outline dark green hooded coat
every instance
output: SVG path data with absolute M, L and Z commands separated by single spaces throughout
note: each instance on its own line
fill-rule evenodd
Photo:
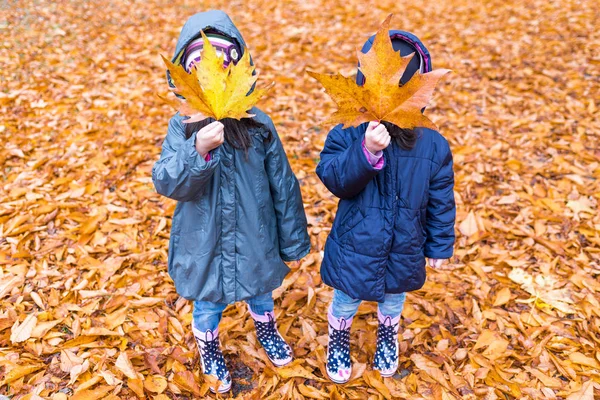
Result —
M 186 139 L 183 117 L 178 114 L 171 118 L 160 158 L 153 167 L 152 178 L 158 193 L 178 201 L 172 223 L 168 260 L 169 272 L 180 295 L 191 300 L 202 300 L 220 303 L 231 303 L 266 293 L 280 286 L 289 270 L 284 261 L 298 260 L 309 252 L 310 243 L 299 185 L 290 165 L 271 119 L 256 107 L 250 110 L 262 127 L 248 129 L 253 141 L 247 154 L 225 143 L 211 153 L 210 161 L 205 161 L 195 149 L 196 132 Z M 245 44 L 240 33 L 226 14 L 220 11 L 210 11 L 193 15 L 183 26 L 172 62 L 178 62 L 180 52 L 205 29 L 212 28 L 234 39 L 243 50 Z M 271 132 L 272 141 L 265 141 Z

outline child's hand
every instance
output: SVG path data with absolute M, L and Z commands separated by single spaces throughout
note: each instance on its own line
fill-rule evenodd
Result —
M 444 263 L 447 260 L 441 259 L 428 259 L 430 267 L 437 269 L 441 268 Z
M 388 147 L 391 141 L 391 137 L 386 127 L 382 124 L 378 122 L 371 121 L 368 126 L 365 135 L 365 146 L 370 153 L 375 154 L 380 151 Z
M 198 153 L 204 158 L 205 158 L 208 152 L 220 146 L 224 141 L 224 125 L 218 121 L 214 121 L 201 129 L 197 132 L 196 137 L 196 141 L 195 146 Z

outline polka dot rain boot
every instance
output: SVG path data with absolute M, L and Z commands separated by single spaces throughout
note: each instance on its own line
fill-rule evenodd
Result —
M 292 361 L 293 357 L 291 348 L 286 342 L 277 329 L 274 313 L 272 312 L 266 312 L 262 315 L 256 314 L 249 310 L 255 325 L 257 338 L 259 342 L 262 346 L 271 362 L 277 367 L 280 367 L 288 364 Z
M 378 309 L 378 318 L 377 343 L 373 368 L 379 371 L 383 377 L 392 377 L 396 372 L 398 367 L 399 351 L 398 335 L 400 316 L 392 317 L 383 315 Z
M 202 371 L 204 374 L 216 377 L 221 382 L 218 388 L 211 387 L 210 390 L 214 392 L 224 393 L 230 390 L 232 383 L 230 375 L 225 363 L 223 355 L 220 346 L 218 335 L 218 329 L 214 331 L 210 330 L 203 332 L 193 328 L 193 332 L 199 349 Z
M 329 310 L 328 314 L 329 328 L 329 339 L 327 353 L 327 363 L 326 368 L 329 378 L 335 383 L 341 384 L 347 382 L 350 378 L 352 368 L 350 356 L 350 329 L 353 319 L 335 318 Z

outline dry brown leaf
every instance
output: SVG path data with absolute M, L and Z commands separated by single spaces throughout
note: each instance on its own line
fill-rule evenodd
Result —
M 510 288 L 506 287 L 503 287 L 497 294 L 494 301 L 493 306 L 496 307 L 501 306 L 509 302 L 511 297 L 511 293 Z
M 60 354 L 60 369 L 64 372 L 70 372 L 73 367 L 83 364 L 84 359 L 78 356 L 72 352 L 68 350 L 62 350 Z
M 4 377 L 2 384 L 3 385 L 10 383 L 31 373 L 43 368 L 43 365 L 19 365 L 9 370 L 9 371 Z
M 110 330 L 102 327 L 91 327 L 93 328 L 86 329 L 81 332 L 82 337 L 83 336 L 122 336 L 122 334 Z
M 304 396 L 308 398 L 317 399 L 327 399 L 329 398 L 326 394 L 311 386 L 307 386 L 301 383 L 298 387 L 298 391 Z
M 11 334 L 10 339 L 12 343 L 17 343 L 22 342 L 28 340 L 31 336 L 31 334 L 37 323 L 37 318 L 34 314 L 30 314 L 20 323 L 16 321 L 11 330 Z
M 526 368 L 526 370 L 540 380 L 545 387 L 552 388 L 560 388 L 564 386 L 564 382 L 559 379 L 549 376 L 544 373 L 543 372 L 533 368 Z
M 74 365 L 73 365 L 69 371 L 70 380 L 69 381 L 69 385 L 73 385 L 81 375 L 85 373 L 89 369 L 90 365 L 89 360 L 85 359 L 82 364 Z
M 201 393 L 200 388 L 196 382 L 193 374 L 189 371 L 185 370 L 186 371 L 177 372 L 175 373 L 173 381 L 177 386 L 183 390 L 191 393 L 196 396 L 200 396 Z
M 310 372 L 300 364 L 304 361 L 301 360 L 295 360 L 293 363 L 287 366 L 279 368 L 276 371 L 279 376 L 285 379 L 288 379 L 294 377 L 299 377 L 309 379 L 320 380 L 315 375 Z
M 351 375 L 349 381 L 352 381 L 361 377 L 364 373 L 366 371 L 367 365 L 366 363 L 354 363 L 352 367 L 352 370 Z
M 77 391 L 80 391 L 87 390 L 103 380 L 103 377 L 99 375 L 96 375 L 82 383 L 77 387 Z
M 118 379 L 111 371 L 107 370 L 102 370 L 104 371 L 100 371 L 101 376 L 102 376 L 107 384 L 111 386 L 115 386 L 121 384 L 123 380 Z
M 579 352 L 575 352 L 570 354 L 569 353 L 569 358 L 573 363 L 590 367 L 596 369 L 600 370 L 600 363 L 595 359 L 591 357 L 586 356 L 583 354 Z
M 467 216 L 459 225 L 459 231 L 464 235 L 468 237 L 475 235 L 479 230 L 477 220 L 473 211 L 470 211 Z
M 567 395 L 567 400 L 594 400 L 594 389 L 596 385 L 592 380 L 589 380 L 582 385 L 581 389 L 576 392 L 572 393 L 568 396 Z
M 156 375 L 147 376 L 144 382 L 144 388 L 150 392 L 159 394 L 163 392 L 167 387 L 167 381 L 164 377 Z
M 121 371 L 124 375 L 131 379 L 137 379 L 138 375 L 133 366 L 126 352 L 121 352 L 117 358 L 115 363 L 115 367 Z
M 13 288 L 23 283 L 24 279 L 23 277 L 19 276 L 8 276 L 0 280 L 0 300 L 11 292 Z
M 128 387 L 136 394 L 138 398 L 144 399 L 145 398 L 144 389 L 144 383 L 142 379 L 134 379 L 128 378 L 127 383 Z
M 36 325 L 31 332 L 31 337 L 34 338 L 42 338 L 52 329 L 63 321 L 64 320 L 60 319 L 59 320 L 39 322 L 39 320 Z
M 384 384 L 381 380 L 381 377 L 378 371 L 365 371 L 362 376 L 366 384 L 371 387 L 377 390 L 384 398 L 388 400 L 392 398 L 391 394 L 388 388 Z

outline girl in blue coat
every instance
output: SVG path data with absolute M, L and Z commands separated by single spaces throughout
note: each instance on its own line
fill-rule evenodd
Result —
M 330 379 L 337 383 L 347 382 L 351 373 L 349 337 L 352 320 L 362 300 L 379 301 L 377 343 L 373 367 L 384 376 L 393 376 L 398 366 L 398 329 L 406 293 L 421 288 L 425 281 L 427 257 L 431 266 L 437 268 L 453 254 L 455 213 L 455 204 L 453 192 L 454 177 L 451 151 L 447 141 L 438 131 L 422 128 L 406 130 L 384 121 L 380 124 L 374 122 L 347 129 L 336 126 L 328 135 L 316 173 L 329 190 L 340 199 L 337 215 L 326 244 L 321 270 L 323 281 L 334 288 L 333 300 L 328 312 L 329 334 L 327 369 Z M 427 72 L 432 70 L 430 54 L 418 38 L 407 32 L 392 30 L 390 36 L 394 49 L 403 56 L 416 53 L 401 79 L 402 84 L 407 82 L 416 71 Z M 361 50 L 366 53 L 371 47 L 375 37 L 371 37 Z M 364 76 L 359 71 L 357 84 L 364 84 Z
M 187 299 L 194 301 L 193 332 L 200 351 L 203 372 L 216 377 L 222 383 L 212 391 L 226 392 L 231 388 L 231 379 L 221 351 L 218 333 L 218 325 L 226 305 L 243 300 L 247 302 L 256 328 L 258 340 L 274 365 L 280 366 L 292 361 L 292 352 L 276 328 L 271 290 L 279 287 L 289 270 L 284 261 L 298 260 L 309 252 L 310 244 L 299 184 L 292 170 L 271 119 L 256 107 L 249 112 L 256 117 L 241 120 L 205 121 L 191 124 L 183 123 L 184 117 L 178 114 L 171 118 L 160 158 L 153 167 L 152 176 L 155 187 L 160 194 L 178 201 L 173 218 L 170 238 L 168 268 L 178 293 Z M 211 43 L 223 57 L 224 64 L 235 63 L 241 58 L 245 45 L 243 38 L 228 16 L 219 10 L 195 14 L 185 23 L 176 46 L 173 63 L 182 65 L 189 71 L 201 58 L 203 47 L 200 30 L 205 32 Z

